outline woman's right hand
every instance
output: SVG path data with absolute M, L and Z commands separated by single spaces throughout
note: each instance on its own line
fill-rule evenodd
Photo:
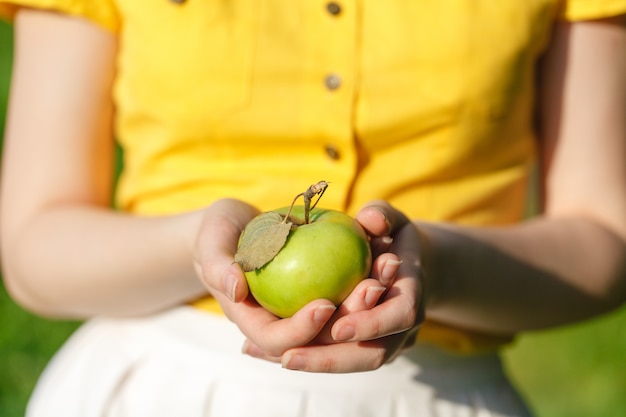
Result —
M 224 199 L 216 202 L 206 209 L 196 241 L 194 256 L 194 266 L 198 276 L 220 304 L 227 317 L 236 324 L 249 341 L 269 355 L 278 357 L 288 349 L 304 345 L 314 339 L 337 309 L 329 300 L 314 300 L 302 309 L 291 318 L 280 319 L 260 306 L 249 294 L 246 278 L 240 266 L 233 261 L 239 237 L 248 222 L 260 213 L 258 209 L 241 201 L 230 199 Z

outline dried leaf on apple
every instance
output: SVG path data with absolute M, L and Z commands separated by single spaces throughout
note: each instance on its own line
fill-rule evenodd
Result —
M 249 272 L 260 268 L 269 262 L 275 257 L 285 244 L 293 223 L 284 221 L 283 215 L 273 212 L 265 212 L 253 219 L 245 228 L 241 236 L 237 253 L 235 255 L 235 260 L 242 268 L 244 272 Z

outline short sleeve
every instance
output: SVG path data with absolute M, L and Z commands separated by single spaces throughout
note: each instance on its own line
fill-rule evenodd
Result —
M 560 13 L 560 17 L 565 20 L 572 21 L 597 19 L 615 16 L 626 13 L 626 0 L 564 0 Z
M 0 17 L 11 20 L 19 8 L 23 7 L 49 10 L 85 18 L 108 30 L 115 32 L 119 29 L 120 23 L 119 15 L 114 0 L 7 0 L 0 0 Z

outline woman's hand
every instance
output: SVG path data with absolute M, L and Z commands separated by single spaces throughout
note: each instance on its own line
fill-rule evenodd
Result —
M 288 319 L 280 319 L 263 308 L 249 295 L 246 279 L 239 265 L 233 261 L 240 234 L 250 220 L 259 213 L 254 207 L 236 200 L 220 200 L 208 208 L 197 239 L 194 264 L 198 275 L 220 304 L 227 317 L 237 325 L 250 342 L 246 344 L 263 352 L 266 357 L 279 357 L 289 349 L 309 344 L 321 331 L 336 311 L 336 307 L 328 300 L 314 300 Z M 360 308 L 364 304 L 374 305 L 382 292 L 377 280 L 366 280 L 359 285 L 347 302 L 351 309 Z
M 243 348 L 246 353 L 269 360 L 278 361 L 289 350 L 307 345 L 315 340 L 316 344 L 321 342 L 336 343 L 330 335 L 333 322 L 339 318 L 374 307 L 387 289 L 380 282 L 392 283 L 400 263 L 394 254 L 383 254 L 373 262 L 372 273 L 375 279 L 367 279 L 361 282 L 338 309 L 328 300 L 314 300 L 300 310 L 291 318 L 280 319 L 262 308 L 249 294 L 245 277 L 239 265 L 234 262 L 234 256 L 240 234 L 246 224 L 259 213 L 255 208 L 237 200 L 220 200 L 208 208 L 197 239 L 194 264 L 198 275 L 220 304 L 228 318 L 237 324 L 248 340 Z
M 422 298 L 421 269 L 418 261 L 419 245 L 417 230 L 404 215 L 383 202 L 375 202 L 362 209 L 356 217 L 370 235 L 375 258 L 372 269 L 372 279 L 364 280 L 344 302 L 322 330 L 307 346 L 301 345 L 282 351 L 269 352 L 261 346 L 249 340 L 243 351 L 253 356 L 282 363 L 284 368 L 314 372 L 328 372 L 335 373 L 373 370 L 392 360 L 405 349 L 413 345 L 419 327 L 424 317 Z

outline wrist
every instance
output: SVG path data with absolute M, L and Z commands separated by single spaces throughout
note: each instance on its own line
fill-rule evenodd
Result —
M 445 287 L 441 278 L 441 274 L 438 270 L 436 256 L 436 251 L 434 247 L 434 238 L 433 233 L 435 228 L 432 224 L 421 222 L 412 222 L 417 230 L 419 253 L 418 264 L 419 274 L 422 286 L 423 294 L 423 302 L 426 309 L 431 309 L 436 307 L 442 303 L 445 298 Z

